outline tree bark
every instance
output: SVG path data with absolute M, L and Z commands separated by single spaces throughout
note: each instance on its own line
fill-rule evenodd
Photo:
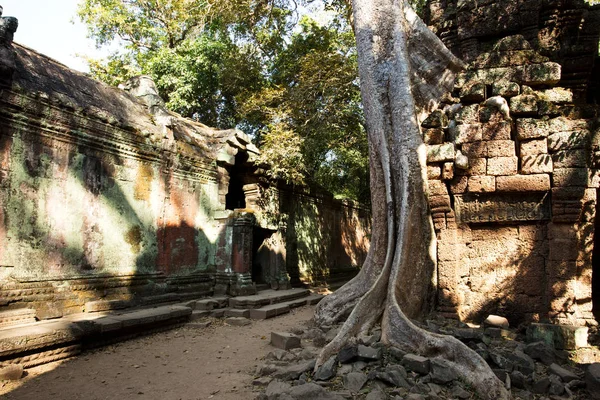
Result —
M 351 312 L 338 334 L 323 350 L 317 361 L 317 367 L 351 341 L 367 333 L 374 324 L 381 321 L 383 343 L 428 357 L 446 359 L 446 364 L 474 388 L 483 399 L 508 399 L 509 395 L 503 385 L 480 356 L 453 337 L 430 333 L 414 325 L 409 319 L 425 315 L 433 304 L 436 282 L 435 253 L 435 235 L 426 198 L 426 149 L 420 133 L 420 121 L 437 106 L 437 100 L 452 87 L 455 75 L 464 66 L 424 24 L 405 0 L 353 0 L 354 19 L 362 99 L 366 120 L 369 145 L 373 223 L 372 243 L 362 270 L 353 280 L 320 303 L 314 316 L 318 324 L 333 324 Z

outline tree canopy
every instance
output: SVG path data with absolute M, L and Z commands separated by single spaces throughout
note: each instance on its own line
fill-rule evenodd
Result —
M 113 86 L 139 74 L 151 75 L 168 108 L 182 115 L 219 128 L 238 127 L 253 136 L 262 153 L 263 160 L 271 165 L 269 174 L 292 183 L 301 183 L 308 176 L 340 197 L 346 197 L 369 202 L 367 143 L 361 107 L 354 34 L 348 22 L 348 3 L 344 0 L 329 0 L 323 3 L 321 14 L 330 13 L 320 23 L 304 9 L 318 0 L 233 0 L 84 0 L 77 13 L 98 45 L 117 49 L 105 60 L 88 60 L 91 75 Z

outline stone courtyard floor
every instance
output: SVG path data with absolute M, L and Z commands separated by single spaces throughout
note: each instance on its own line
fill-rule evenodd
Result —
M 313 316 L 314 306 L 304 306 L 276 318 L 264 320 L 254 320 L 247 326 L 229 326 L 221 319 L 210 319 L 211 325 L 207 327 L 192 323 L 164 332 L 157 333 L 93 350 L 67 360 L 47 364 L 27 370 L 28 375 L 19 381 L 0 383 L 0 397 L 9 400 L 41 400 L 46 399 L 69 400 L 81 399 L 90 400 L 110 399 L 125 400 L 131 399 L 190 400 L 210 399 L 234 400 L 255 399 L 257 392 L 253 392 L 252 383 L 257 367 L 263 363 L 262 358 L 273 349 L 269 344 L 271 331 L 285 331 L 303 324 Z

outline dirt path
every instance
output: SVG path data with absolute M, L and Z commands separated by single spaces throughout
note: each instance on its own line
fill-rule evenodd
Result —
M 289 314 L 268 320 L 253 321 L 250 325 L 239 327 L 226 325 L 220 320 L 215 320 L 209 328 L 192 328 L 187 326 L 177 329 L 131 340 L 95 350 L 66 361 L 49 364 L 29 370 L 29 375 L 16 383 L 5 384 L 0 389 L 0 395 L 6 400 L 40 400 L 47 399 L 72 400 L 79 399 L 92 400 L 109 399 L 126 400 L 130 399 L 183 400 L 217 399 L 230 400 L 253 399 L 256 394 L 252 392 L 253 375 L 261 360 L 272 348 L 269 344 L 271 331 L 285 331 L 296 326 L 303 326 L 313 315 L 314 307 L 307 306 L 294 310 Z

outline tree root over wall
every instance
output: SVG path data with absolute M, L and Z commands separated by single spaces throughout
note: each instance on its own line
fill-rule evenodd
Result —
M 317 368 L 349 343 L 366 334 L 373 325 L 381 320 L 383 343 L 427 357 L 443 359 L 448 367 L 469 384 L 485 399 L 508 399 L 509 395 L 502 383 L 479 355 L 453 337 L 431 333 L 414 325 L 408 318 L 423 316 L 432 306 L 435 284 L 435 238 L 426 198 L 426 154 L 419 127 L 421 119 L 437 105 L 437 101 L 452 85 L 455 75 L 462 67 L 462 62 L 454 57 L 419 18 L 405 0 L 353 0 L 354 27 L 357 40 L 360 80 L 369 141 L 373 227 L 371 248 L 360 274 L 345 286 L 321 302 L 316 310 L 315 319 L 318 324 L 332 324 L 351 312 L 337 335 L 322 351 L 317 361 Z

